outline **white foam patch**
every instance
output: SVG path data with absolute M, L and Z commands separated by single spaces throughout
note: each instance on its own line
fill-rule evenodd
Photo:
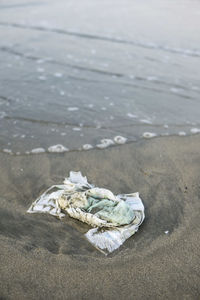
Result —
M 127 113 L 127 116 L 130 118 L 137 118 L 137 115 L 131 113 Z
M 75 127 L 71 129 L 74 131 L 81 131 L 83 129 L 79 127 Z
M 3 149 L 3 152 L 8 154 L 12 154 L 12 150 L 10 149 L 5 149 L 7 148 Z
M 88 104 L 89 109 L 90 108 L 93 108 L 94 106 L 94 104 Z
M 62 96 L 66 95 L 65 94 L 65 93 L 62 89 L 60 92 L 61 97 Z
M 128 139 L 122 136 L 115 136 L 114 138 L 114 142 L 118 144 L 125 144 L 127 140 Z
M 44 153 L 45 151 L 45 149 L 43 148 L 35 148 L 31 150 L 31 153 L 36 154 L 40 153 Z
M 41 64 L 45 62 L 45 60 L 43 59 L 38 59 L 37 62 L 39 64 Z
M 170 91 L 174 93 L 178 93 L 180 90 L 176 88 L 172 87 L 171 89 L 170 87 Z
M 200 129 L 198 128 L 191 128 L 190 132 L 191 130 L 191 133 L 196 134 L 196 133 L 200 133 Z
M 46 76 L 39 76 L 38 79 L 42 81 L 45 81 L 47 79 Z
M 186 136 L 186 132 L 182 131 L 181 131 L 177 134 L 180 136 Z
M 69 149 L 60 144 L 55 145 L 51 146 L 48 148 L 48 150 L 49 152 L 54 153 L 60 153 L 64 152 L 69 151 Z
M 96 147 L 100 149 L 103 149 L 108 147 L 114 144 L 114 143 L 112 139 L 102 139 L 100 144 L 97 144 Z
M 78 111 L 80 109 L 77 107 L 68 107 L 68 111 Z
M 151 124 L 153 123 L 149 120 L 145 119 L 140 119 L 140 122 L 147 124 Z
M 149 81 L 156 81 L 158 78 L 154 76 L 148 76 L 147 79 Z
M 144 138 L 152 138 L 157 136 L 157 134 L 155 133 L 148 132 L 144 132 L 143 135 Z
M 57 72 L 53 74 L 55 75 L 54 76 L 58 78 L 60 78 L 64 75 L 61 73 Z
M 94 147 L 90 144 L 84 144 L 82 147 L 83 150 L 89 150 L 93 148 Z

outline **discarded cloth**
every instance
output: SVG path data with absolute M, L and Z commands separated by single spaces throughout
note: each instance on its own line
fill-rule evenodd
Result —
M 87 178 L 82 176 L 81 172 L 75 172 L 71 171 L 69 178 L 65 178 L 63 185 L 55 185 L 51 187 L 38 198 L 31 206 L 28 211 L 30 213 L 48 213 L 60 218 L 64 217 L 66 212 L 71 217 L 86 223 L 94 228 L 90 229 L 85 235 L 89 242 L 105 254 L 112 252 L 118 248 L 124 243 L 124 241 L 134 234 L 138 229 L 145 217 L 144 212 L 144 207 L 138 193 L 128 194 L 123 194 L 115 196 L 112 192 L 106 189 L 96 187 L 92 184 L 88 183 Z

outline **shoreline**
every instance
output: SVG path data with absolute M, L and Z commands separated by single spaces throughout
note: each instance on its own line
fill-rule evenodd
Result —
M 107 146 L 103 147 L 98 147 L 98 145 L 97 145 L 84 144 L 82 148 L 73 149 L 69 149 L 64 146 L 61 144 L 53 145 L 48 148 L 50 148 L 59 146 L 57 151 L 49 151 L 49 150 L 42 147 L 34 148 L 36 149 L 31 149 L 30 151 L 20 152 L 13 152 L 11 149 L 3 148 L 0 151 L 0 153 L 9 155 L 14 156 L 27 156 L 45 154 L 55 154 L 57 155 L 65 153 L 86 152 L 93 150 L 104 150 L 110 148 L 133 144 L 143 142 L 147 140 L 157 139 L 164 138 L 185 138 L 197 135 L 200 135 L 199 131 L 200 129 L 198 129 L 198 131 L 194 133 L 184 135 L 178 134 L 164 134 L 158 135 L 151 132 L 146 132 L 147 136 L 141 136 L 140 138 L 133 140 L 129 140 L 122 143 L 112 143 Z M 92 146 L 90 148 L 86 149 L 83 148 L 86 145 Z M 107 140 L 111 141 L 111 139 L 104 138 L 106 139 L 103 140 Z M 123 138 L 125 137 L 121 136 L 119 136 Z M 63 149 L 59 149 L 62 148 L 63 146 Z

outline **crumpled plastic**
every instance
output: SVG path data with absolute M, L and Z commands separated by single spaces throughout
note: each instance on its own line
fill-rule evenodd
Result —
M 95 247 L 106 255 L 117 249 L 130 237 L 136 232 L 144 220 L 145 216 L 143 203 L 139 196 L 139 193 L 125 194 L 114 195 L 111 191 L 103 188 L 98 188 L 88 182 L 86 177 L 82 176 L 81 172 L 75 172 L 71 171 L 69 177 L 65 179 L 63 185 L 54 185 L 47 190 L 38 198 L 31 205 L 27 212 L 30 213 L 48 213 L 63 219 L 66 213 L 71 217 L 79 220 L 88 224 L 92 227 L 85 235 L 86 239 Z

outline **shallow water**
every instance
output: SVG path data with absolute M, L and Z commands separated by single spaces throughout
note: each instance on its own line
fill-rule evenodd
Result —
M 119 135 L 126 138 L 127 142 L 159 135 L 185 135 L 198 133 L 200 129 L 200 104 L 199 100 L 200 88 L 200 39 L 198 29 L 200 25 L 200 3 L 196 1 L 169 1 L 161 2 L 157 0 L 147 1 L 66 1 L 25 1 L 0 1 L 0 34 L 1 38 L 0 53 L 0 150 L 11 154 L 27 154 L 48 151 L 60 152 L 70 150 L 88 149 L 102 144 L 101 139 L 113 139 Z M 64 147 L 50 147 L 58 144 Z

